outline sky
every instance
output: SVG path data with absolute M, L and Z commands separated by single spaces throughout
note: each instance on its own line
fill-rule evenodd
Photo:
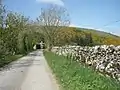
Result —
M 120 36 L 120 4 L 120 0 L 3 0 L 3 4 L 7 6 L 5 7 L 9 10 L 21 13 L 25 15 L 26 16 L 30 16 L 34 21 L 40 14 L 41 8 L 45 7 L 46 5 L 53 4 L 63 7 L 65 7 L 68 11 L 70 15 L 71 20 L 71 24 L 70 26 L 80 27 L 85 28 L 96 29 L 98 30 L 107 32 L 118 35 Z M 116 22 L 117 21 L 119 22 Z

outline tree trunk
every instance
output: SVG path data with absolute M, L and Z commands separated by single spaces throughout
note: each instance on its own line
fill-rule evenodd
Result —
M 53 44 L 47 44 L 47 51 L 51 51 L 53 46 Z

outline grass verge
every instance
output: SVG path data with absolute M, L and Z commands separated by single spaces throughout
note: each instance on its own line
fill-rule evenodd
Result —
M 17 59 L 22 57 L 22 55 L 12 55 L 14 56 L 9 55 L 11 56 L 7 56 L 3 59 L 5 60 L 0 60 L 0 67 L 2 67 L 12 62 L 13 61 L 17 60 Z
M 96 72 L 89 68 L 85 67 L 74 61 L 73 60 L 71 64 L 71 60 L 64 58 L 66 57 L 60 56 L 59 56 L 51 52 L 44 52 L 44 55 L 47 61 L 53 72 L 58 80 L 58 81 L 62 88 L 63 86 L 63 90 L 120 90 L 120 83 L 116 81 L 113 79 L 103 76 L 102 76 Z

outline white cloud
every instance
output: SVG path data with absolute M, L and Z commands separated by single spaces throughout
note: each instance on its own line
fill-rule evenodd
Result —
M 64 2 L 61 0 L 36 0 L 37 2 L 44 3 L 55 4 L 55 5 L 64 6 Z
M 74 24 L 70 24 L 69 27 L 81 27 L 79 26 Z

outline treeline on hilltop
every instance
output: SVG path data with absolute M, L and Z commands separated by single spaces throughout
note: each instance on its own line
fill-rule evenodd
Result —
M 55 45 L 64 45 L 68 44 L 69 46 L 69 44 L 74 45 L 87 46 L 102 45 L 112 45 L 110 44 L 115 45 L 120 45 L 120 37 L 115 35 L 110 34 L 105 32 L 99 31 L 88 29 L 79 28 L 73 27 L 64 27 L 62 30 L 58 31 L 58 32 L 55 38 Z

